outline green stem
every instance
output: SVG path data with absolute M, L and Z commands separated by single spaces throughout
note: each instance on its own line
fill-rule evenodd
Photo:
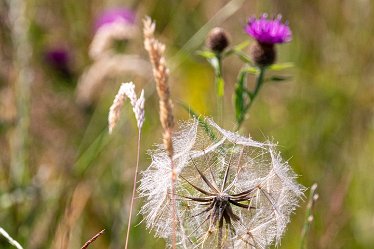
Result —
M 216 60 L 212 62 L 212 64 L 215 70 L 215 74 L 216 80 L 215 78 L 217 93 L 217 113 L 218 121 L 221 126 L 223 125 L 224 102 L 224 80 L 222 74 L 222 58 L 220 54 L 216 54 L 216 57 L 213 59 Z
M 248 95 L 250 99 L 250 101 L 244 110 L 243 115 L 243 116 L 248 112 L 252 105 L 262 86 L 264 82 L 264 78 L 266 70 L 266 67 L 260 67 L 259 69 L 259 73 L 256 79 L 256 84 L 255 88 L 253 92 L 248 92 Z M 244 118 L 238 122 L 236 129 L 237 132 L 239 130 L 244 120 Z

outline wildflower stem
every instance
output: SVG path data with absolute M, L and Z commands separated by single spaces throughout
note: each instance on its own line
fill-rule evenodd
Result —
M 248 112 L 252 105 L 262 86 L 264 82 L 264 78 L 266 70 L 266 67 L 259 67 L 259 73 L 256 79 L 256 84 L 255 88 L 252 93 L 248 91 L 248 94 L 250 101 L 243 111 L 243 116 Z M 236 129 L 237 132 L 239 130 L 244 120 L 244 118 L 240 120 L 239 120 Z
M 313 213 L 312 213 L 314 205 L 318 198 L 318 194 L 315 193 L 317 188 L 317 183 L 313 184 L 311 188 L 306 212 L 305 219 L 301 235 L 300 249 L 306 249 L 307 247 L 306 241 L 308 232 L 309 232 L 310 226 L 313 220 Z
M 210 62 L 214 69 L 215 75 L 216 90 L 217 100 L 217 118 L 221 126 L 223 121 L 224 103 L 224 80 L 222 74 L 222 58 L 221 54 L 217 53 L 214 58 L 211 59 Z
M 138 131 L 137 151 L 137 156 L 135 172 L 134 174 L 133 189 L 130 207 L 128 223 L 127 230 L 126 240 L 125 245 L 125 249 L 129 248 L 128 247 L 129 236 L 131 227 L 132 214 L 135 196 L 136 190 L 136 186 L 138 170 L 140 154 L 140 148 L 141 132 L 141 128 L 139 128 Z

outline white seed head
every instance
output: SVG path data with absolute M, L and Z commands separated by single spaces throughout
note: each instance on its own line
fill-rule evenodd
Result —
M 296 176 L 287 162 L 283 161 L 274 144 L 270 142 L 261 143 L 235 133 L 222 129 L 210 119 L 206 119 L 209 128 L 209 132 L 203 129 L 196 120 L 182 124 L 179 131 L 173 135 L 174 154 L 173 159 L 177 172 L 176 191 L 178 228 L 177 229 L 177 248 L 184 248 L 221 248 L 267 248 L 273 244 L 278 244 L 290 220 L 290 215 L 297 206 L 299 200 L 303 195 L 304 188 L 296 182 Z M 150 152 L 152 162 L 148 169 L 143 172 L 139 191 L 145 202 L 141 210 L 148 228 L 154 230 L 157 236 L 171 240 L 173 219 L 171 197 L 171 162 L 163 146 L 159 146 L 156 150 Z
M 143 89 L 138 100 L 135 91 L 135 85 L 131 82 L 127 83 L 122 83 L 120 88 L 117 94 L 114 99 L 112 106 L 110 108 L 108 117 L 109 129 L 110 135 L 117 124 L 120 118 L 120 113 L 126 97 L 130 100 L 137 123 L 138 128 L 141 129 L 142 125 L 144 121 L 144 101 L 145 103 L 144 95 L 144 91 Z

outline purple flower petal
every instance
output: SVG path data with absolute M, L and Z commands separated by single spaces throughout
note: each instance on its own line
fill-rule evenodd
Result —
M 113 9 L 110 9 L 105 11 L 96 19 L 95 24 L 95 30 L 97 30 L 101 27 L 105 25 L 113 23 L 113 22 L 122 21 L 129 24 L 134 24 L 135 20 L 135 15 L 133 11 L 125 8 L 117 8 Z
M 247 25 L 245 29 L 248 34 L 252 37 L 258 41 L 262 43 L 269 44 L 283 43 L 291 41 L 292 37 L 292 32 L 288 25 L 281 22 L 281 15 L 279 15 L 273 19 L 268 19 L 268 15 L 265 13 L 258 19 L 251 17 L 249 20 Z

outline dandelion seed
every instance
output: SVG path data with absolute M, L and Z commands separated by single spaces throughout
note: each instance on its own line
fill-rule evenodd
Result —
M 221 128 L 211 120 L 207 119 L 208 123 L 218 139 L 212 141 L 199 125 L 197 120 L 183 124 L 180 129 L 173 137 L 175 152 L 173 159 L 175 163 L 177 178 L 175 187 L 177 204 L 176 208 L 178 215 L 177 248 L 267 248 L 273 244 L 279 244 L 281 238 L 290 219 L 290 215 L 297 206 L 299 200 L 303 193 L 304 188 L 296 182 L 296 176 L 287 163 L 283 161 L 274 144 L 270 142 L 261 143 L 225 130 Z M 148 169 L 143 172 L 139 190 L 141 196 L 145 198 L 145 203 L 141 210 L 148 228 L 154 230 L 157 236 L 171 240 L 172 233 L 171 229 L 172 219 L 170 195 L 172 183 L 170 178 L 164 176 L 170 173 L 170 160 L 164 147 L 160 147 L 156 150 L 151 152 L 152 162 Z

